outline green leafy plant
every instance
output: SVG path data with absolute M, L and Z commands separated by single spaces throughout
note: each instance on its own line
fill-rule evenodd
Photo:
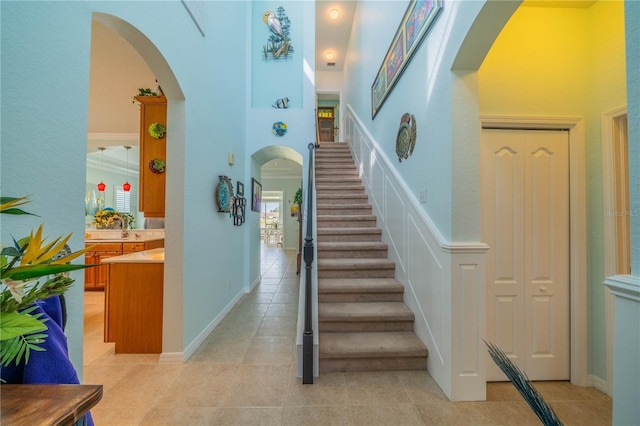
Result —
M 138 88 L 139 92 L 138 96 L 158 96 L 158 93 L 154 91 L 153 91 L 149 88 Z
M 11 246 L 3 247 L 0 253 L 0 365 L 6 366 L 15 361 L 16 365 L 23 360 L 28 363 L 30 351 L 44 351 L 41 345 L 49 335 L 42 333 L 48 329 L 45 323 L 49 319 L 33 312 L 38 308 L 34 302 L 65 293 L 75 281 L 66 276 L 67 272 L 93 266 L 89 265 L 69 264 L 70 261 L 84 254 L 90 247 L 60 256 L 72 234 L 46 242 L 47 238 L 42 236 L 43 228 L 42 223 L 34 234 L 32 230 L 29 236 L 16 241 L 14 237 Z M 0 213 L 18 215 L 34 215 L 18 207 L 29 202 L 28 197 L 0 197 Z M 44 278 L 44 282 L 40 283 L 39 278 Z
M 298 188 L 297 192 L 295 193 L 294 200 L 294 204 L 302 205 L 302 188 Z
M 158 123 L 152 123 L 149 128 L 149 134 L 154 138 L 158 139 L 163 138 L 166 132 L 166 126 L 163 125 Z

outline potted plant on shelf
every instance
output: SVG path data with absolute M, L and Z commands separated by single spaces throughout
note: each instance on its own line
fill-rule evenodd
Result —
M 60 298 L 75 281 L 67 276 L 68 272 L 88 267 L 93 265 L 73 264 L 68 263 L 85 253 L 90 247 L 74 252 L 68 249 L 67 243 L 71 236 L 59 237 L 50 242 L 43 235 L 42 223 L 36 231 L 32 230 L 29 236 L 17 240 L 13 238 L 12 244 L 2 247 L 0 255 L 0 375 L 4 383 L 79 383 L 76 372 L 68 359 L 66 339 L 62 330 L 63 311 Z M 0 214 L 32 215 L 19 207 L 29 202 L 28 197 L 0 197 Z

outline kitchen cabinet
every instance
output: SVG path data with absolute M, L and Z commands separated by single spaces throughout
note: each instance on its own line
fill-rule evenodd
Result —
M 163 297 L 164 255 L 164 249 L 157 249 L 138 253 L 127 254 L 110 259 L 107 263 L 109 270 L 109 279 L 105 292 L 105 302 L 104 341 L 115 343 L 115 353 L 162 353 Z
M 91 250 L 85 253 L 85 264 L 100 265 L 85 269 L 85 290 L 94 291 L 100 291 L 104 290 L 108 277 L 108 265 L 102 264 L 102 260 L 112 257 L 130 253 L 164 247 L 164 239 L 156 239 L 156 240 L 133 242 L 104 242 L 95 244 L 87 243 L 86 246 L 94 246 Z
M 165 96 L 136 96 L 136 100 L 140 103 L 140 128 L 139 197 L 139 209 L 143 212 L 145 217 L 165 217 L 165 192 L 166 180 L 164 172 L 152 171 L 149 165 L 153 160 L 161 160 L 166 162 L 166 136 L 156 138 L 150 134 L 149 129 L 151 125 L 157 123 L 167 127 L 167 102 Z

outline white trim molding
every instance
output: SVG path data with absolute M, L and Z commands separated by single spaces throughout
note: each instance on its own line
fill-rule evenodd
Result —
M 627 115 L 627 108 L 624 106 L 604 113 L 601 118 L 602 151 L 603 171 L 603 206 L 605 210 L 616 211 L 616 185 L 615 144 L 618 139 L 619 135 L 615 134 L 615 125 L 617 120 Z M 613 389 L 612 379 L 613 375 L 613 343 L 615 308 L 614 298 L 609 287 L 605 285 L 605 321 L 606 343 L 606 379 L 601 379 L 605 386 L 602 390 L 611 396 Z M 617 274 L 618 250 L 616 223 L 611 216 L 605 215 L 604 228 L 604 277 L 609 277 Z

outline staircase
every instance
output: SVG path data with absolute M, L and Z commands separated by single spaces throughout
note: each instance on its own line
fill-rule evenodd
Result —
M 403 302 L 403 285 L 395 279 L 395 263 L 387 258 L 387 245 L 381 240 L 381 230 L 376 227 L 376 219 L 346 143 L 324 143 L 316 150 L 317 244 L 318 279 L 319 363 L 320 372 L 343 371 L 404 370 L 426 370 L 428 350 L 413 332 L 414 314 Z

